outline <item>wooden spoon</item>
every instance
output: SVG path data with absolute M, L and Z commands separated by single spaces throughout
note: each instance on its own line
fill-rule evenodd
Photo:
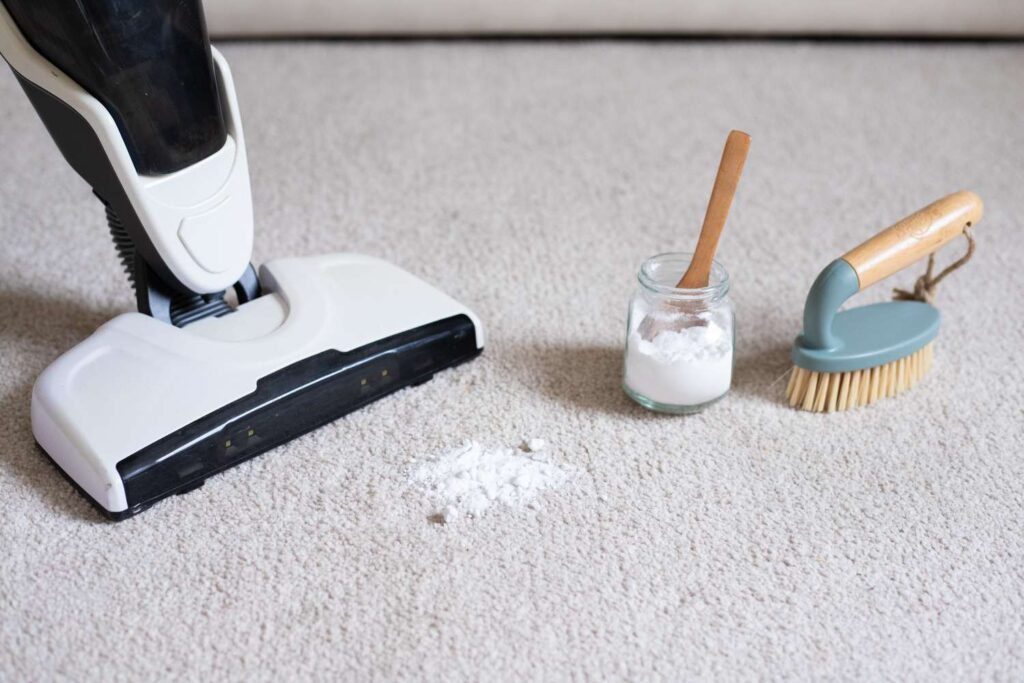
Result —
M 690 266 L 675 287 L 690 289 L 707 287 L 714 257 L 743 169 L 748 152 L 751 138 L 746 132 L 732 130 L 727 139 L 697 245 Z
M 708 287 L 713 260 L 746 159 L 751 139 L 747 133 L 733 129 L 727 139 L 697 245 L 689 267 L 677 284 L 675 288 L 692 289 Z M 656 321 L 652 315 L 641 321 L 638 331 L 643 339 L 650 341 L 661 331 L 669 328 L 664 321 Z M 686 302 L 673 302 L 673 307 L 684 311 L 693 306 Z M 695 319 L 687 322 L 684 327 L 703 326 L 703 321 Z

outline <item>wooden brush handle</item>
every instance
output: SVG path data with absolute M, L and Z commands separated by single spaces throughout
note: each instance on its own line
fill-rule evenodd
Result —
M 868 287 L 933 252 L 963 233 L 966 227 L 980 220 L 983 213 L 982 201 L 978 195 L 969 191 L 961 191 L 949 195 L 931 204 L 894 224 L 845 254 L 842 258 L 850 264 L 857 273 L 861 289 Z
M 708 286 L 713 259 L 746 159 L 750 143 L 750 135 L 733 129 L 727 139 L 700 235 L 691 263 L 686 272 L 677 284 L 677 288 L 702 288 Z

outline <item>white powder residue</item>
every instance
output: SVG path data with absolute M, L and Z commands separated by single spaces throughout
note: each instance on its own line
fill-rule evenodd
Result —
M 532 453 L 537 453 L 546 449 L 547 445 L 546 440 L 538 438 L 532 438 L 523 443 L 526 450 Z
M 566 482 L 570 471 L 549 461 L 545 452 L 546 444 L 542 439 L 532 439 L 526 442 L 529 452 L 513 448 L 485 448 L 475 441 L 466 443 L 422 464 L 410 473 L 412 481 L 435 498 L 441 506 L 440 514 L 447 523 L 460 516 L 478 517 L 494 504 L 502 504 L 515 507 L 527 504 L 543 491 L 557 488 Z
M 696 406 L 718 398 L 727 392 L 731 383 L 733 349 L 731 336 L 719 325 L 709 320 L 706 325 L 695 325 L 678 331 L 670 330 L 661 331 L 651 340 L 644 340 L 638 330 L 631 333 L 625 363 L 625 381 L 631 390 L 659 403 L 671 405 Z

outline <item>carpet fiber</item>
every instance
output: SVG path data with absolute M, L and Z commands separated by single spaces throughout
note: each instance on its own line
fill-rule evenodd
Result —
M 104 522 L 33 445 L 28 406 L 33 380 L 56 356 L 133 303 L 95 198 L 64 163 L 10 73 L 0 76 L 0 429 L 0 680 L 323 679 L 830 678 L 951 680 L 1024 677 L 1024 437 L 1022 273 L 1024 49 L 1021 45 L 457 42 L 441 43 L 227 44 L 246 127 L 257 221 L 255 259 L 348 250 L 388 257 L 473 307 L 488 325 L 489 345 L 481 358 L 298 439 L 120 524 Z M 864 238 L 920 206 L 961 187 L 975 190 L 987 201 L 976 260 L 944 283 L 938 297 L 944 318 L 933 371 L 917 389 L 868 409 L 830 416 L 791 411 L 779 402 L 806 291 L 819 268 Z M 733 393 L 704 414 L 686 418 L 649 415 L 619 389 L 625 309 L 643 257 L 694 244 L 725 135 L 732 126 L 752 133 L 751 156 L 719 255 L 732 276 L 740 329 Z M 554 458 L 580 471 L 573 484 L 543 496 L 535 509 L 494 508 L 480 519 L 438 525 L 435 505 L 408 484 L 409 461 L 468 439 L 513 446 L 524 437 L 547 438 Z M 918 275 L 917 265 L 857 299 L 880 301 Z M 950 261 L 963 250 L 958 242 L 939 256 Z

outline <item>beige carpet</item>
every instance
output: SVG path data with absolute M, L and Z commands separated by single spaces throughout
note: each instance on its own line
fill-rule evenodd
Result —
M 0 680 L 567 679 L 1021 679 L 1024 675 L 1024 375 L 1021 371 L 1024 184 L 1024 49 L 1021 45 L 500 43 L 227 45 L 246 124 L 258 228 L 255 259 L 351 249 L 390 258 L 473 306 L 489 326 L 490 344 L 482 358 L 299 439 L 121 524 L 105 523 L 33 446 L 28 409 L 32 381 L 57 355 L 132 303 L 96 201 L 62 161 L 10 74 L 0 76 L 0 407 Z M 943 329 L 932 374 L 912 393 L 865 410 L 830 417 L 794 412 L 780 404 L 789 341 L 798 331 L 803 298 L 816 271 L 853 244 L 915 208 L 960 187 L 977 190 L 988 202 L 977 259 L 942 288 Z M 752 133 L 753 150 L 720 255 L 732 275 L 741 328 L 734 393 L 696 418 L 657 417 L 632 405 L 619 390 L 624 313 L 639 261 L 654 252 L 688 247 L 695 239 L 724 137 L 732 126 Z M 493 509 L 486 517 L 445 527 L 427 520 L 435 506 L 407 484 L 407 460 L 471 438 L 508 446 L 526 435 L 548 438 L 555 458 L 582 470 L 575 485 L 545 496 L 536 509 Z M 889 284 L 911 284 L 917 268 L 861 297 L 882 300 Z

